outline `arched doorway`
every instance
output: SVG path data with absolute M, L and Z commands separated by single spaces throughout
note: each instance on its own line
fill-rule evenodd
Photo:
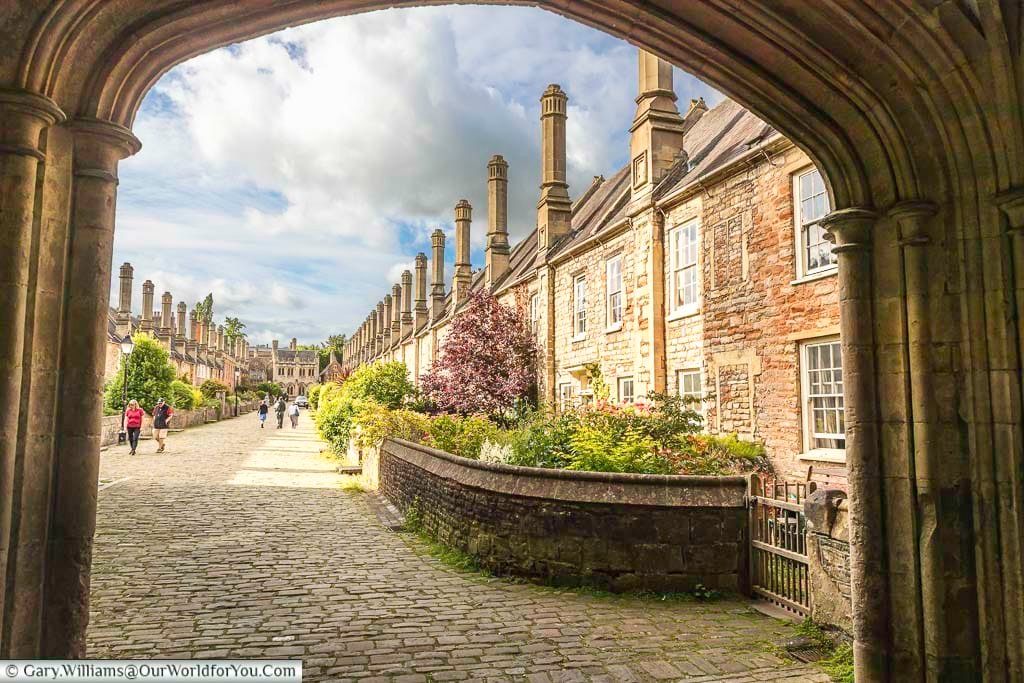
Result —
M 854 552 L 852 568 L 858 672 L 864 680 L 989 679 L 1024 677 L 1024 576 L 1019 559 L 1024 541 L 1024 439 L 1021 428 L 1024 291 L 1024 84 L 1020 5 L 1014 2 L 883 5 L 852 0 L 781 7 L 774 3 L 738 5 L 711 0 L 660 3 L 539 1 L 530 3 L 573 17 L 661 55 L 728 93 L 803 147 L 829 178 L 833 212 L 828 224 L 839 253 L 842 306 Z M 110 269 L 118 162 L 139 149 L 130 127 L 145 91 L 171 66 L 204 51 L 289 25 L 396 4 L 379 0 L 317 0 L 181 3 L 171 0 L 69 0 L 50 9 L 0 9 L 0 30 L 7 39 L 0 57 L 0 220 L 8 244 L 0 258 L 0 405 L 0 566 L 4 571 L 0 656 L 81 656 L 95 509 L 102 331 Z M 41 351 L 31 344 L 35 338 L 55 340 Z

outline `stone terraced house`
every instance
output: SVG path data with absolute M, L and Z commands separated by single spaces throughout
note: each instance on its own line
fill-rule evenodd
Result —
M 235 369 L 239 369 L 239 380 L 245 380 L 247 375 L 246 364 L 241 360 L 246 357 L 248 345 L 244 338 L 230 340 L 225 334 L 224 327 L 200 322 L 194 309 L 188 313 L 186 303 L 181 300 L 173 310 L 173 297 L 169 291 L 161 296 L 161 310 L 154 310 L 154 283 L 147 279 L 142 286 L 142 310 L 139 316 L 131 315 L 134 268 L 127 262 L 120 267 L 118 308 L 109 310 L 105 366 L 105 382 L 109 382 L 121 369 L 121 342 L 126 335 L 144 331 L 160 342 L 168 352 L 177 377 L 186 379 L 197 387 L 209 378 L 219 381 L 233 389 L 235 385 Z
M 629 164 L 607 177 L 598 177 L 573 200 L 566 184 L 567 95 L 554 84 L 541 97 L 542 181 L 535 231 L 511 247 L 507 230 L 508 164 L 498 155 L 488 163 L 488 227 L 485 265 L 474 273 L 469 259 L 472 207 L 464 199 L 455 206 L 455 272 L 450 292 L 444 284 L 445 234 L 439 229 L 432 234 L 431 283 L 428 294 L 426 254 L 416 256 L 415 275 L 407 270 L 352 337 L 345 354 L 346 368 L 381 359 L 404 361 L 416 381 L 436 357 L 450 323 L 470 292 L 485 287 L 529 320 L 542 351 L 539 375 L 542 399 L 557 407 L 593 399 L 589 364 L 597 363 L 615 401 L 631 401 L 657 391 L 697 397 L 709 433 L 731 433 L 764 443 L 781 475 L 844 483 L 844 411 L 836 258 L 818 222 L 829 210 L 824 181 L 806 154 L 753 114 L 727 99 L 709 110 L 702 100 L 692 101 L 684 114 L 677 111 L 671 65 L 641 50 L 639 57 L 639 94 L 631 134 Z

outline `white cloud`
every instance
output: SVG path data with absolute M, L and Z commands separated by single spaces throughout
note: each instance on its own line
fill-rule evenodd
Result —
M 122 164 L 115 259 L 133 261 L 139 283 L 148 277 L 190 304 L 212 290 L 220 313 L 242 317 L 255 341 L 297 336 L 309 342 L 339 331 L 349 332 L 411 264 L 416 251 L 430 252 L 429 232 L 440 225 L 451 238 L 453 206 L 463 196 L 474 204 L 473 248 L 481 249 L 486 231 L 486 163 L 497 152 L 510 162 L 510 222 L 514 239 L 532 229 L 539 182 L 539 96 L 548 82 L 559 82 L 570 96 L 568 147 L 571 193 L 583 192 L 594 174 L 610 175 L 628 156 L 627 132 L 634 111 L 636 52 L 630 46 L 551 14 L 526 8 L 448 7 L 384 11 L 302 26 L 204 55 L 179 66 L 156 85 L 134 126 L 144 151 Z

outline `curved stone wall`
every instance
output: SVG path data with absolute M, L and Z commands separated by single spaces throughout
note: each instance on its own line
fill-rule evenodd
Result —
M 745 477 L 696 477 L 578 472 L 519 467 L 478 462 L 405 441 L 387 439 L 380 449 L 379 490 L 404 512 L 415 503 L 427 532 L 443 543 L 469 553 L 490 571 L 565 584 L 588 584 L 617 591 L 634 590 L 687 591 L 699 584 L 718 589 L 745 592 L 749 589 L 747 482 Z

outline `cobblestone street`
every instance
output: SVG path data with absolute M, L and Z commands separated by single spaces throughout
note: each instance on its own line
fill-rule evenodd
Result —
M 789 664 L 772 651 L 792 631 L 787 625 L 753 612 L 743 601 L 675 602 L 569 593 L 454 572 L 431 557 L 409 535 L 390 532 L 376 519 L 366 494 L 341 490 L 333 465 L 319 455 L 320 444 L 305 413 L 297 430 L 259 429 L 254 413 L 240 418 L 171 434 L 166 453 L 157 455 L 152 440 L 141 443 L 138 456 L 129 457 L 124 446 L 103 452 L 89 642 L 89 657 L 265 658 L 302 659 L 307 680 L 417 681 L 486 680 L 523 681 L 828 681 L 817 669 Z

